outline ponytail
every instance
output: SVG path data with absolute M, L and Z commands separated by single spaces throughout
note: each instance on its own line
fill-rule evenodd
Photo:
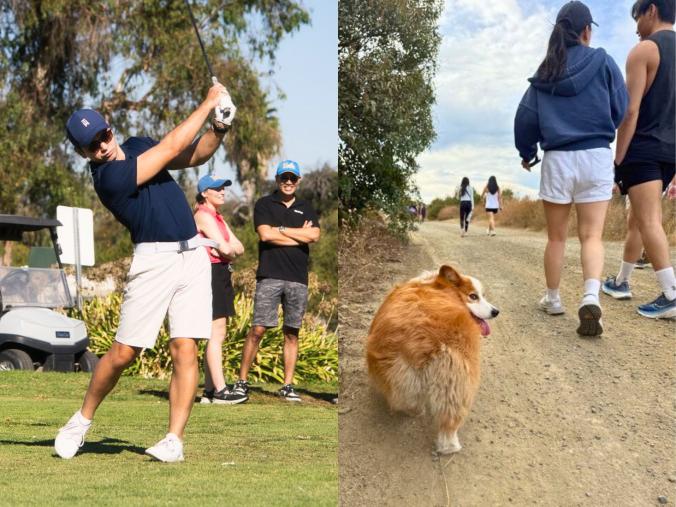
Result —
M 199 192 L 196 194 L 195 201 L 196 201 L 193 207 L 193 211 L 196 212 L 199 208 L 200 205 L 205 203 L 206 201 L 205 197 Z
M 555 82 L 560 80 L 565 75 L 567 60 L 567 48 L 578 44 L 580 35 L 575 33 L 567 19 L 565 19 L 555 24 L 548 43 L 547 54 L 537 70 L 536 75 L 540 81 L 549 82 Z

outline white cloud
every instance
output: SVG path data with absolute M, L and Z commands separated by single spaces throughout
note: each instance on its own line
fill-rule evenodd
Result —
M 435 198 L 441 198 L 452 195 L 463 177 L 467 176 L 477 192 L 481 192 L 489 177 L 494 174 L 501 188 L 509 188 L 519 195 L 537 196 L 539 173 L 537 169 L 532 173 L 527 173 L 520 165 L 518 157 L 515 158 L 511 147 L 495 145 L 491 146 L 466 144 L 452 146 L 442 149 L 423 153 L 417 160 L 420 166 L 416 179 L 424 201 L 429 202 Z

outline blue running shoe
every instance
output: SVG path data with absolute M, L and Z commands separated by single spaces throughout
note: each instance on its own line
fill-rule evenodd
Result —
M 658 319 L 661 318 L 665 319 L 670 318 L 676 318 L 676 299 L 672 300 L 667 299 L 664 294 L 660 294 L 660 296 L 650 303 L 638 306 L 637 312 L 641 315 L 650 318 Z
M 609 295 L 614 298 L 620 300 L 626 300 L 632 298 L 632 293 L 631 293 L 628 281 L 625 281 L 617 285 L 615 277 L 614 276 L 609 276 L 602 285 L 602 290 L 605 294 Z

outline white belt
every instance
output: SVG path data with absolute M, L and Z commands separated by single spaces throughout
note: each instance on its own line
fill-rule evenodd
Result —
M 207 247 L 217 248 L 218 244 L 216 241 L 198 236 L 196 236 L 188 240 L 173 242 L 147 242 L 136 244 L 134 246 L 134 254 L 148 254 L 159 253 L 176 252 L 178 253 L 195 249 L 202 246 Z

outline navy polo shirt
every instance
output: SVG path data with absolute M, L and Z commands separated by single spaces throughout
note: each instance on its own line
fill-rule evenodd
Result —
M 161 170 L 154 178 L 137 187 L 137 157 L 159 143 L 149 137 L 130 137 L 120 146 L 125 154 L 125 160 L 115 160 L 98 164 L 89 163 L 95 189 L 102 203 L 129 232 L 133 243 L 152 242 L 169 242 L 186 240 L 195 236 L 197 232 L 191 209 L 182 190 L 166 169 Z
M 257 273 L 257 279 L 270 278 L 295 282 L 307 285 L 308 281 L 309 246 L 305 244 L 290 246 L 280 246 L 267 242 L 259 241 L 259 261 Z M 288 209 L 283 202 L 278 191 L 275 192 L 258 200 L 255 205 L 254 212 L 254 226 L 268 225 L 274 228 L 281 226 L 300 229 L 305 221 L 312 221 L 314 227 L 319 227 L 319 218 L 309 202 L 297 199 Z

